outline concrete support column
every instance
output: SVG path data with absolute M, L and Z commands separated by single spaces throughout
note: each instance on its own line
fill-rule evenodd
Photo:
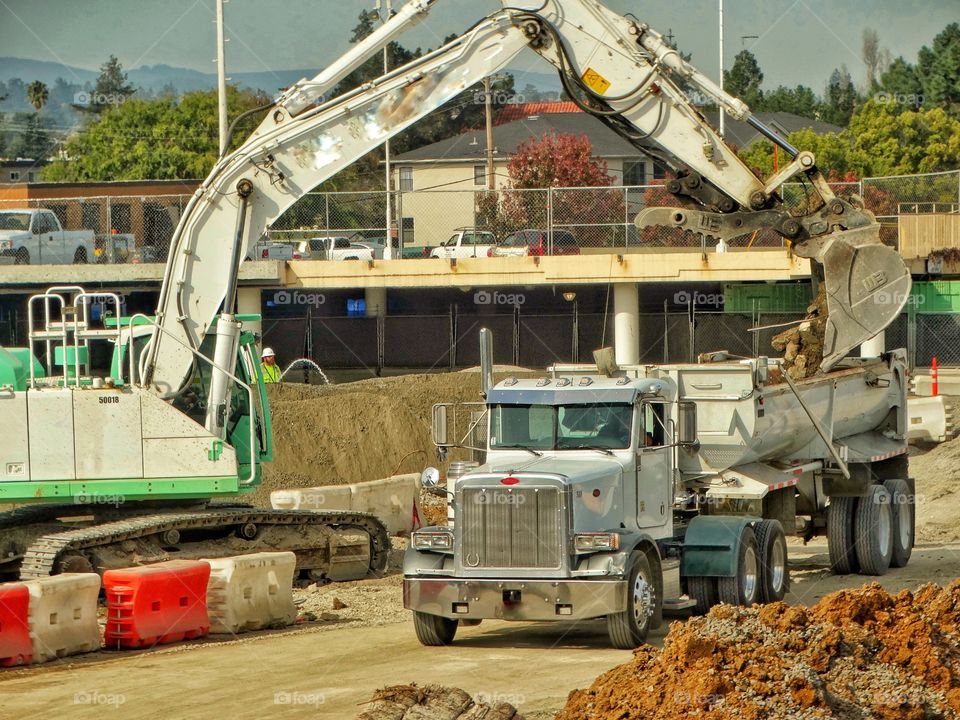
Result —
M 615 358 L 618 365 L 639 364 L 639 300 L 638 285 L 634 283 L 615 283 L 614 288 L 614 336 Z
M 860 356 L 863 358 L 869 358 L 878 357 L 881 353 L 885 352 L 885 330 L 881 330 L 876 336 L 861 344 L 860 349 Z
M 237 310 L 238 314 L 255 314 L 262 315 L 263 310 L 261 302 L 261 289 L 258 287 L 239 287 L 237 294 Z M 262 334 L 262 322 L 258 321 L 256 322 L 244 322 L 243 329 L 254 332 L 258 334 Z
M 373 287 L 365 289 L 365 317 L 381 317 L 386 315 L 387 301 L 387 295 L 386 288 L 380 288 Z

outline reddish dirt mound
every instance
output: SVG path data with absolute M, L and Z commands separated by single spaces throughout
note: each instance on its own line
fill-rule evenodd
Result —
M 364 712 L 357 716 L 356 720 L 523 720 L 523 716 L 517 713 L 516 708 L 507 703 L 485 701 L 481 696 L 475 699 L 463 690 L 436 685 L 427 685 L 422 687 L 412 684 L 382 688 L 376 692 Z
M 932 584 L 891 596 L 877 584 L 830 594 L 813 607 L 790 607 L 780 603 L 747 609 L 723 605 L 713 608 L 708 616 L 672 625 L 662 649 L 644 647 L 635 651 L 633 660 L 600 676 L 589 689 L 573 691 L 557 720 L 623 720 L 629 718 L 775 719 L 840 718 L 924 719 L 957 717 L 960 710 L 960 584 L 959 580 L 944 589 Z

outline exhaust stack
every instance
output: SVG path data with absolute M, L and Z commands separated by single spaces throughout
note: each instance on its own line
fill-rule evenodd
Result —
M 483 327 L 480 331 L 480 362 L 481 384 L 481 395 L 486 398 L 488 391 L 494 386 L 493 359 L 493 334 L 491 330 Z

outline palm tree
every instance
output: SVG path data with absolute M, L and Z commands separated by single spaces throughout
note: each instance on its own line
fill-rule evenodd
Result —
M 41 81 L 37 80 L 30 83 L 27 87 L 27 97 L 28 101 L 35 109 L 38 113 L 43 107 L 48 100 L 49 94 L 48 87 Z

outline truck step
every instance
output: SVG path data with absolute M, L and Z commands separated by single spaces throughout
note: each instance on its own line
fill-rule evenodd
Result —
M 675 612 L 693 609 L 696 605 L 696 601 L 687 597 L 665 600 L 664 599 L 663 606 L 664 612 Z

